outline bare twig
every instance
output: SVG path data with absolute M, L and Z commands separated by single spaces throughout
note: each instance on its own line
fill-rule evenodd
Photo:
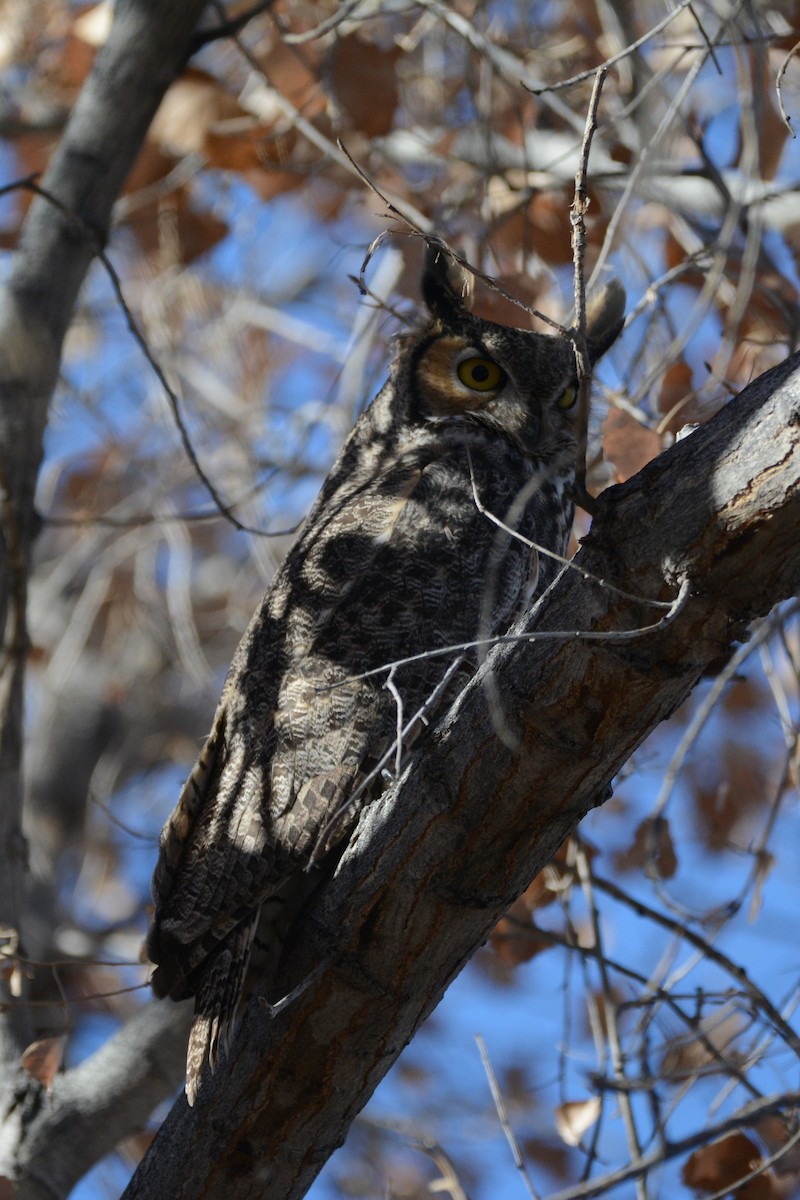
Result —
M 575 500 L 591 514 L 596 507 L 586 488 L 586 458 L 592 370 L 586 337 L 586 285 L 584 268 L 585 260 L 586 232 L 585 218 L 589 203 L 587 188 L 587 179 L 592 140 L 597 127 L 597 117 L 600 99 L 607 72 L 606 68 L 600 68 L 596 75 L 589 105 L 570 214 L 574 277 L 575 329 L 573 334 L 578 391 L 576 472 L 575 477 Z
M 757 1125 L 765 1116 L 782 1114 L 796 1107 L 800 1101 L 800 1092 L 790 1091 L 785 1093 L 772 1095 L 757 1101 L 750 1102 L 729 1117 L 713 1125 L 707 1125 L 688 1136 L 659 1146 L 623 1167 L 571 1188 L 551 1194 L 548 1200 L 591 1200 L 632 1179 L 638 1178 L 664 1163 L 711 1142 L 727 1133 Z M 729 1194 L 729 1187 L 724 1194 Z
M 383 192 L 350 154 L 343 142 L 339 140 L 337 144 L 356 172 L 370 190 L 382 200 L 390 217 L 399 221 L 410 234 L 421 237 L 429 246 L 439 249 L 471 275 L 482 282 L 491 290 L 518 307 L 523 311 L 548 325 L 563 336 L 570 336 L 570 331 L 547 315 L 528 305 L 503 288 L 496 280 L 476 267 L 460 255 L 439 236 L 431 230 L 430 222 L 417 214 L 410 216 L 407 204 L 403 203 L 402 209 Z M 370 245 L 362 262 L 358 283 L 363 295 L 367 290 L 363 280 L 366 268 L 375 252 L 386 238 L 393 236 L 398 231 L 384 230 L 379 233 Z
M 502 645 L 554 640 L 611 642 L 635 640 L 648 635 L 658 633 L 667 628 L 681 612 L 690 595 L 691 587 L 689 580 L 684 580 L 677 595 L 671 603 L 668 611 L 658 622 L 628 630 L 599 631 L 574 629 L 564 630 L 537 630 L 516 634 L 499 635 L 451 645 L 423 652 L 385 664 L 331 686 L 337 687 L 389 672 L 399 667 L 423 660 Z
M 600 70 L 606 71 L 620 61 L 629 56 L 669 25 L 682 10 L 692 5 L 693 0 L 679 0 L 678 4 L 659 22 L 640 38 L 626 46 L 622 51 L 606 60 L 598 67 L 593 67 L 568 78 L 557 83 L 539 87 L 531 87 L 522 79 L 522 85 L 536 95 L 560 91 L 592 77 Z
M 624 1056 L 617 1021 L 617 1008 L 605 963 L 601 925 L 592 887 L 592 874 L 588 858 L 580 842 L 576 838 L 576 867 L 590 913 L 602 989 L 607 1037 L 611 1054 L 611 1064 L 615 1079 L 625 1080 Z M 619 1099 L 630 1154 L 633 1159 L 641 1157 L 641 1143 L 630 1098 L 626 1093 L 620 1092 Z M 641 1200 L 646 1200 L 646 1190 L 644 1176 L 636 1180 L 637 1194 Z
M 316 26 L 301 33 L 291 33 L 287 31 L 282 31 L 283 41 L 288 45 L 302 45 L 320 38 L 331 32 L 353 16 L 364 0 L 342 0 L 335 12 Z
M 622 598 L 670 611 L 674 602 L 657 600 L 630 593 L 603 579 L 596 576 L 576 562 L 524 536 L 485 507 L 478 494 L 476 482 L 470 456 L 470 472 L 473 500 L 479 512 L 500 529 L 532 550 L 556 562 L 569 569 L 577 572 L 585 579 Z M 531 482 L 532 491 L 542 486 L 538 472 Z
M 213 3 L 212 7 L 216 10 L 220 19 L 220 24 L 206 29 L 199 30 L 194 36 L 187 54 L 187 58 L 192 56 L 207 45 L 215 41 L 236 36 L 254 18 L 270 10 L 275 0 L 258 0 L 255 4 L 232 17 L 228 16 L 223 5 L 219 3 Z
M 783 78 L 790 63 L 800 49 L 800 40 L 792 48 L 786 56 L 780 68 L 776 77 L 776 89 L 779 106 L 781 114 L 786 125 L 793 138 L 796 138 L 796 133 L 793 127 L 792 122 L 784 106 L 782 90 Z
M 123 313 L 128 328 L 161 385 L 168 400 L 179 435 L 189 461 L 223 517 L 238 530 L 261 536 L 265 536 L 265 531 L 248 525 L 240 521 L 225 502 L 199 462 L 181 411 L 177 394 L 169 383 L 164 370 L 153 354 L 125 298 L 121 280 L 102 245 L 97 233 L 89 227 L 85 221 L 53 194 L 36 182 L 33 176 L 15 182 L 11 187 L 29 190 L 40 196 L 53 206 L 73 224 L 92 247 L 93 252 L 102 265 L 109 279 L 116 299 Z
M 787 618 L 800 609 L 800 601 L 794 601 L 789 607 L 774 614 L 759 623 L 748 641 L 739 647 L 716 677 L 712 686 L 694 713 L 676 748 L 664 774 L 656 801 L 649 815 L 649 819 L 654 821 L 662 817 L 670 799 L 678 775 L 687 756 L 728 685 L 736 676 L 744 663 L 775 631 Z
M 750 978 L 745 970 L 712 944 L 709 940 L 696 933 L 685 923 L 669 917 L 636 898 L 629 896 L 610 880 L 595 875 L 594 880 L 596 886 L 605 892 L 629 905 L 638 914 L 671 931 L 675 936 L 684 940 L 693 946 L 707 959 L 714 962 L 735 980 L 747 995 L 755 1008 L 761 1011 L 796 1057 L 800 1058 L 800 1038 L 765 994 Z
M 539 1194 L 534 1187 L 525 1163 L 520 1146 L 510 1122 L 504 1099 L 488 1051 L 483 1035 L 477 1034 L 475 1038 L 491 1092 L 496 1111 L 513 1158 L 514 1163 L 532 1200 L 539 1200 Z

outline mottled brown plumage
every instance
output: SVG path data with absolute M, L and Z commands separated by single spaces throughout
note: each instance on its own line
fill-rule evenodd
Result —
M 550 583 L 559 566 L 490 520 L 487 511 L 527 538 L 563 555 L 571 523 L 575 450 L 574 409 L 575 361 L 571 340 L 497 326 L 471 315 L 460 298 L 445 251 L 429 250 L 422 282 L 428 317 L 417 331 L 399 339 L 389 381 L 350 434 L 299 537 L 250 623 L 233 660 L 207 743 L 163 831 L 154 882 L 155 913 L 148 939 L 155 993 L 180 999 L 194 994 L 196 1014 L 187 1059 L 187 1095 L 192 1103 L 205 1066 L 229 1040 L 256 929 L 277 956 L 308 883 L 307 869 L 342 845 L 364 804 L 385 786 L 386 769 L 402 761 L 422 723 L 404 730 L 423 707 L 428 721 L 440 712 L 477 661 L 478 651 L 450 652 L 389 668 L 399 660 L 505 632 L 524 604 Z M 589 350 L 594 360 L 614 341 L 622 325 L 623 290 L 612 284 L 590 311 Z

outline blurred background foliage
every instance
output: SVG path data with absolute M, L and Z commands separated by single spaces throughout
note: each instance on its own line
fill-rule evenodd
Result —
M 609 61 L 590 158 L 586 281 L 621 276 L 630 296 L 627 330 L 598 372 L 590 432 L 590 490 L 622 481 L 798 345 L 800 5 L 789 1 L 568 0 L 280 0 L 208 10 L 229 36 L 211 39 L 168 92 L 116 211 L 106 266 L 96 263 L 68 340 L 37 499 L 42 521 L 32 593 L 27 775 L 37 941 L 28 967 L 51 1064 L 79 1061 L 149 997 L 139 956 L 158 832 L 202 740 L 235 644 L 356 415 L 381 385 L 391 335 L 416 316 L 421 250 L 406 221 L 438 232 L 524 304 L 568 322 L 573 301 L 570 208 L 595 69 Z M 514 907 L 405 1053 L 310 1194 L 316 1197 L 526 1196 L 630 1195 L 733 1195 L 747 1200 L 798 1195 L 798 995 L 798 606 L 790 602 L 754 629 L 752 638 L 637 753 L 614 792 Z M 6 272 L 31 193 L 14 185 L 42 172 L 107 31 L 111 6 L 80 7 L 60 0 L 6 0 L 0 6 L 0 267 Z M 74 1194 L 112 1197 L 147 1141 L 146 1133 L 96 1170 Z M 522 326 L 529 313 L 485 287 L 477 297 L 483 315 Z M 753 1101 L 762 1115 L 739 1129 L 727 1119 Z M 355 285 L 370 242 L 386 232 L 364 271 L 365 295 Z

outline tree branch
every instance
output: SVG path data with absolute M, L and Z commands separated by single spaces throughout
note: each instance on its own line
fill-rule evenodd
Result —
M 243 1200 L 268 1195 L 293 1200 L 304 1193 L 386 1071 L 490 929 L 587 811 L 607 798 L 614 776 L 652 729 L 674 711 L 702 676 L 747 633 L 748 623 L 796 590 L 800 580 L 800 354 L 755 381 L 710 422 L 660 456 L 635 478 L 601 496 L 595 523 L 576 561 L 595 576 L 631 593 L 668 601 L 688 582 L 688 598 L 666 629 L 630 640 L 614 640 L 614 632 L 652 624 L 653 609 L 566 569 L 526 622 L 525 630 L 565 631 L 563 640 L 527 640 L 499 646 L 419 752 L 401 781 L 365 811 L 333 878 L 304 916 L 276 985 L 283 995 L 324 961 L 330 963 L 292 1004 L 271 1022 L 255 999 L 247 1007 L 229 1059 L 206 1081 L 193 1111 L 180 1098 L 124 1197 Z M 581 641 L 574 630 L 608 631 L 608 641 Z M 502 739 L 492 726 L 498 699 L 505 715 Z
M 35 1103 L 29 1097 L 17 1162 L 22 1181 L 17 1185 L 19 1200 L 47 1200 L 68 1195 L 77 1181 L 101 1158 L 112 1152 L 121 1140 L 144 1127 L 154 1108 L 175 1093 L 176 1079 L 182 1076 L 191 1017 L 191 1005 L 154 1001 L 136 1014 L 88 1059 L 66 1073 L 57 1075 L 49 1092 L 32 1082 L 31 1091 L 37 1093 Z

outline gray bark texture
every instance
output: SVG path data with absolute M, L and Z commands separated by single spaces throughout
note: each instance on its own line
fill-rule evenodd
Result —
M 712 420 L 666 452 L 627 483 L 603 493 L 592 530 L 575 561 L 596 580 L 566 568 L 523 626 L 533 637 L 499 646 L 415 759 L 402 780 L 364 813 L 334 877 L 298 929 L 281 983 L 287 990 L 308 978 L 307 989 L 274 1020 L 254 998 L 245 1011 L 230 1058 L 204 1086 L 192 1111 L 180 1098 L 125 1194 L 126 1200 L 246 1200 L 296 1200 L 302 1196 L 384 1074 L 491 928 L 587 812 L 608 797 L 614 776 L 651 730 L 674 711 L 706 671 L 715 669 L 756 618 L 797 590 L 800 576 L 800 354 L 759 378 Z M 606 584 L 654 601 L 680 599 L 669 614 L 610 590 Z

